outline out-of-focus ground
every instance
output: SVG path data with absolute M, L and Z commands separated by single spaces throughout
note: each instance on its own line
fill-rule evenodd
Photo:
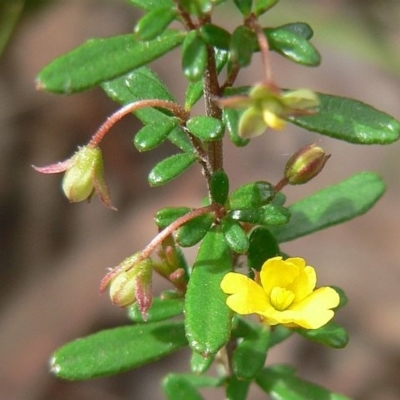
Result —
M 124 311 L 111 306 L 106 296 L 98 296 L 98 284 L 106 270 L 145 245 L 155 232 L 151 217 L 159 207 L 167 205 L 197 205 L 206 192 L 199 168 L 195 167 L 177 180 L 172 191 L 168 186 L 149 190 L 145 177 L 154 162 L 173 150 L 166 145 L 150 154 L 139 154 L 130 143 L 139 125 L 132 116 L 119 123 L 104 143 L 107 176 L 118 213 L 104 208 L 96 197 L 91 204 L 69 205 L 59 190 L 61 176 L 45 176 L 32 171 L 31 164 L 44 165 L 69 157 L 77 146 L 85 142 L 105 118 L 117 107 L 99 90 L 67 97 L 37 92 L 34 86 L 35 74 L 50 61 L 91 37 L 130 32 L 138 15 L 121 0 L 66 0 L 57 2 L 24 19 L 0 62 L 0 365 L 0 400 L 78 400 L 162 399 L 159 380 L 168 372 L 184 371 L 188 363 L 188 353 L 182 352 L 150 366 L 115 377 L 75 383 L 59 381 L 48 373 L 48 357 L 61 344 L 94 331 L 127 322 Z M 319 285 L 333 284 L 343 288 L 351 301 L 336 319 L 347 327 L 351 336 L 350 344 L 343 350 L 332 350 L 294 338 L 271 351 L 267 362 L 293 362 L 302 376 L 359 400 L 395 400 L 400 398 L 400 277 L 399 146 L 357 146 L 316 136 L 293 126 L 282 132 L 268 132 L 241 150 L 226 143 L 226 168 L 232 179 L 232 187 L 256 179 L 279 181 L 286 159 L 303 144 L 318 140 L 333 155 L 322 174 L 306 187 L 289 188 L 286 192 L 289 203 L 362 170 L 378 171 L 388 184 L 388 191 L 371 212 L 348 223 L 284 245 L 282 250 L 294 256 L 302 256 L 319 271 Z M 313 41 L 321 52 L 323 61 L 319 68 L 313 69 L 295 65 L 279 57 L 272 57 L 276 82 L 285 87 L 309 87 L 318 91 L 358 98 L 400 119 L 400 71 L 390 59 L 390 46 L 398 52 L 400 5 L 390 1 L 380 8 L 372 2 L 304 0 L 295 4 L 287 0 L 275 8 L 276 24 L 304 19 L 316 29 Z M 184 91 L 178 70 L 177 54 L 166 61 L 154 63 L 155 68 L 181 100 Z M 241 82 L 249 84 L 261 78 L 261 65 L 256 57 L 254 67 L 242 71 Z M 380 54 L 370 57 L 371 53 L 364 45 L 365 41 L 388 44 Z M 252 399 L 267 398 L 260 391 L 254 390 Z M 165 287 L 164 281 L 156 280 L 155 291 Z M 341 30 L 350 27 L 348 36 L 340 35 Z M 223 398 L 214 392 L 206 398 Z M 275 24 L 271 15 L 268 23 Z

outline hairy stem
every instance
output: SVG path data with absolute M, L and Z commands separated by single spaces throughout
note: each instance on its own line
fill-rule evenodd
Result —
M 146 100 L 141 100 L 125 105 L 110 116 L 106 120 L 92 137 L 88 144 L 89 147 L 97 147 L 113 126 L 117 122 L 127 115 L 133 112 L 143 108 L 150 107 L 156 107 L 163 108 L 169 110 L 176 116 L 185 122 L 189 117 L 189 112 L 179 105 L 173 102 L 164 100 L 156 99 L 148 99 Z

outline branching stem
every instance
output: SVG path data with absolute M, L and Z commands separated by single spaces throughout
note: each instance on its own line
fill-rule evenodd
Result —
M 184 109 L 180 105 L 170 101 L 157 99 L 147 99 L 145 100 L 141 100 L 125 105 L 110 116 L 106 120 L 92 137 L 88 144 L 89 147 L 97 147 L 113 126 L 117 122 L 127 115 L 133 112 L 143 108 L 152 107 L 156 107 L 163 108 L 169 110 L 176 116 L 185 122 L 189 117 L 189 112 Z

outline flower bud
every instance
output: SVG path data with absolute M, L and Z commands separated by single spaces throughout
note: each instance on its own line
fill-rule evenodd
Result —
M 101 150 L 98 147 L 86 146 L 80 148 L 70 159 L 43 167 L 38 167 L 34 166 L 35 170 L 42 173 L 51 174 L 65 172 L 62 187 L 67 198 L 72 202 L 79 202 L 91 199 L 95 192 L 98 194 L 103 204 L 110 208 L 115 209 L 112 205 L 108 187 L 104 179 L 103 159 Z
M 285 179 L 290 185 L 304 184 L 320 173 L 330 155 L 325 153 L 323 149 L 315 144 L 311 144 L 304 147 L 291 156 L 286 165 L 285 170 Z
M 152 303 L 152 292 L 151 288 L 152 280 L 152 262 L 150 258 L 141 259 L 139 252 L 127 258 L 116 268 L 106 275 L 101 284 L 101 292 L 109 285 L 109 290 L 110 298 L 113 304 L 120 307 L 127 307 L 138 301 L 139 309 L 144 319 L 146 319 L 146 314 Z
M 71 166 L 67 169 L 63 179 L 62 188 L 67 198 L 72 202 L 79 202 L 91 198 L 95 189 L 95 177 L 102 176 L 103 174 L 103 161 L 101 151 L 99 148 L 85 147 L 81 147 L 74 155 L 71 159 Z

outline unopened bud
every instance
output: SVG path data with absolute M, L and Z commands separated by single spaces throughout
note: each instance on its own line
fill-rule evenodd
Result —
M 72 202 L 78 202 L 90 199 L 94 192 L 95 188 L 95 177 L 103 175 L 103 163 L 101 151 L 99 148 L 85 147 L 81 147 L 74 155 L 71 159 L 71 164 L 65 173 L 62 185 L 63 190 L 67 198 Z
M 318 175 L 323 168 L 330 155 L 325 153 L 323 149 L 315 144 L 311 144 L 304 147 L 291 156 L 286 165 L 285 170 L 285 178 L 286 182 L 292 185 L 303 184 L 309 181 L 317 175 Z
M 139 253 L 137 253 L 127 258 L 114 270 L 109 273 L 103 280 L 101 290 L 103 291 L 109 284 L 110 297 L 113 304 L 122 307 L 126 307 L 138 302 L 140 312 L 142 313 L 144 320 L 152 301 L 152 292 L 151 288 L 152 280 L 152 262 L 150 258 L 142 260 Z

